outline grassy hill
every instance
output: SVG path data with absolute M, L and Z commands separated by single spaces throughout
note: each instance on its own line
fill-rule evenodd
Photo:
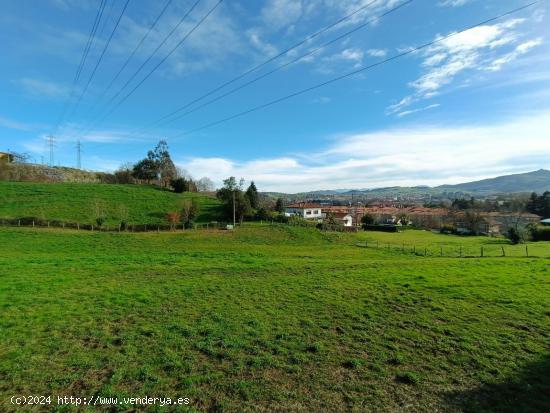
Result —
M 219 219 L 219 202 L 214 198 L 202 194 L 194 193 L 177 194 L 151 186 L 79 183 L 43 183 L 21 182 L 0 182 L 0 218 L 36 217 L 41 219 L 85 223 L 92 223 L 94 219 L 93 206 L 98 200 L 104 207 L 107 214 L 107 224 L 117 224 L 120 220 L 120 210 L 122 205 L 128 212 L 129 224 L 153 224 L 165 222 L 165 213 L 179 209 L 178 204 L 184 199 L 197 199 L 202 207 L 198 222 L 206 222 Z
M 364 239 L 434 246 L 463 242 L 464 238 L 413 231 L 398 234 L 328 233 L 288 226 L 268 227 L 248 224 L 236 231 L 192 231 L 173 233 L 100 233 L 24 228 L 0 228 L 0 378 L 0 412 L 21 411 L 25 408 L 9 404 L 11 395 L 62 395 L 114 397 L 189 397 L 190 406 L 106 406 L 90 409 L 73 406 L 40 406 L 32 411 L 263 412 L 433 412 L 543 412 L 550 406 L 550 383 L 548 346 L 550 306 L 549 266 L 546 259 L 506 258 L 464 259 L 414 256 L 394 250 L 356 247 Z M 474 249 L 491 239 L 471 236 L 466 242 Z M 541 243 L 548 255 L 549 243 Z
M 527 173 L 516 174 L 503 176 L 471 182 L 454 185 L 446 185 L 437 187 L 436 189 L 453 192 L 458 191 L 476 194 L 512 193 L 521 192 L 536 192 L 541 193 L 546 191 L 550 191 L 550 170 L 539 169 L 540 170 Z

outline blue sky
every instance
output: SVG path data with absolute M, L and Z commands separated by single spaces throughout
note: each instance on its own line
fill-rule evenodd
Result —
M 56 135 L 55 164 L 75 166 L 77 138 L 83 143 L 82 163 L 85 169 L 112 170 L 124 163 L 138 160 L 161 139 L 167 139 L 175 162 L 195 177 L 209 176 L 217 183 L 229 175 L 255 180 L 261 190 L 296 191 L 336 188 L 370 188 L 379 186 L 453 183 L 550 167 L 550 62 L 548 2 L 542 1 L 528 9 L 439 42 L 417 52 L 245 116 L 194 133 L 189 131 L 390 57 L 521 6 L 529 1 L 471 0 L 416 0 L 380 18 L 405 0 L 226 0 L 120 105 L 110 112 L 108 103 L 173 28 L 196 0 L 172 0 L 164 14 L 112 86 L 106 88 L 168 1 L 130 0 L 110 43 L 86 90 L 86 85 L 127 0 L 108 0 L 82 73 L 73 89 L 73 80 L 101 1 L 97 0 L 4 1 L 0 24 L 0 148 L 26 152 L 37 162 L 50 160 L 44 137 Z M 340 37 L 337 41 L 251 85 L 173 122 L 154 124 L 159 119 L 367 4 L 372 4 L 354 16 L 208 98 L 203 102 Z M 154 68 L 219 0 L 202 0 L 123 92 L 121 97 Z M 343 35 L 365 23 L 369 24 L 350 35 Z M 67 103 L 69 110 L 57 126 Z

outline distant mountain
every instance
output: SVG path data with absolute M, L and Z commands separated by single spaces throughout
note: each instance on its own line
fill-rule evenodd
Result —
M 546 191 L 550 191 L 550 170 L 541 169 L 540 170 L 526 173 L 508 175 L 487 179 L 453 185 L 443 185 L 435 187 L 431 187 L 423 185 L 412 187 L 390 187 L 354 190 L 350 189 L 320 190 L 294 194 L 292 195 L 300 198 L 333 197 L 350 197 L 354 195 L 383 196 L 428 195 L 432 195 L 436 196 L 445 193 L 461 193 L 482 196 L 503 193 L 534 192 L 541 193 Z M 283 196 L 288 194 L 278 193 L 266 193 L 272 196 Z
M 499 193 L 534 192 L 539 192 L 550 191 L 550 171 L 542 169 L 527 173 L 509 175 L 488 179 L 454 185 L 444 185 L 433 188 L 447 192 L 465 192 L 475 194 L 485 195 Z

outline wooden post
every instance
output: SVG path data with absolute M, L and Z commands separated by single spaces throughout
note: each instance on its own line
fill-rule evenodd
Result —
M 413 245 L 413 254 L 417 255 L 416 254 L 416 245 Z
M 147 230 L 147 224 L 145 224 L 144 229 L 145 233 Z
M 427 247 L 425 247 L 424 251 L 424 255 L 426 258 L 427 254 Z
M 160 232 L 160 225 L 158 225 L 157 228 L 157 232 Z
M 528 246 L 526 245 L 525 247 L 526 257 L 530 257 L 529 256 Z
M 77 223 L 77 230 L 81 229 L 79 227 L 79 223 Z
M 93 223 L 91 226 L 91 230 L 93 233 L 94 228 Z
M 460 258 L 462 258 L 463 253 L 462 250 L 462 246 L 460 246 L 460 256 L 459 254 Z
M 47 226 L 49 229 L 50 225 L 50 221 L 47 221 Z
M 440 255 L 442 258 L 443 254 L 443 247 L 440 247 Z
M 365 243 L 365 247 L 368 248 L 368 240 L 366 240 Z
M 502 257 L 503 257 L 507 256 L 505 255 L 505 251 L 503 246 L 501 246 L 502 253 Z
M 20 220 L 18 220 L 18 226 L 20 226 Z
M 33 219 L 32 223 L 33 229 L 35 226 L 35 222 Z
M 118 227 L 118 231 L 120 234 L 121 230 L 121 223 L 119 223 Z
M 402 246 L 402 252 L 406 251 L 405 250 L 405 243 L 403 243 Z
M 482 245 L 481 248 L 481 257 L 484 257 L 484 249 Z

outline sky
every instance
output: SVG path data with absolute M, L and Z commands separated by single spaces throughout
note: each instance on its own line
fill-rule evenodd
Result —
M 0 149 L 27 153 L 34 163 L 50 163 L 47 136 L 55 136 L 54 164 L 74 167 L 77 163 L 77 140 L 82 143 L 82 168 L 112 172 L 122 164 L 139 160 L 162 139 L 167 140 L 173 160 L 197 179 L 207 175 L 218 185 L 229 176 L 255 181 L 260 191 L 296 192 L 325 189 L 358 189 L 393 186 L 450 184 L 550 167 L 550 19 L 548 1 L 543 0 L 516 13 L 477 25 L 526 4 L 531 0 L 223 0 L 106 0 L 103 9 L 101 0 L 26 0 L 3 3 L 0 25 Z M 89 36 L 102 9 L 94 36 Z

